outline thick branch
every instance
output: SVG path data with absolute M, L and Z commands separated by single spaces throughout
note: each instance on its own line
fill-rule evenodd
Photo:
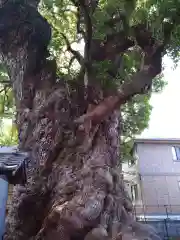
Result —
M 9 78 L 13 88 L 17 113 L 17 123 L 19 143 L 19 148 L 26 150 L 31 148 L 31 145 L 26 146 L 26 140 L 32 137 L 31 133 L 35 125 L 29 116 L 29 112 L 32 112 L 41 105 L 42 101 L 47 97 L 48 91 L 44 92 L 44 88 L 50 90 L 55 83 L 56 73 L 56 63 L 46 59 L 48 51 L 47 48 L 51 38 L 51 28 L 47 21 L 38 13 L 36 8 L 28 4 L 33 2 L 24 3 L 26 2 L 17 1 L 10 2 L 9 0 L 0 10 L 0 50 L 3 57 L 3 61 L 8 71 Z M 36 157 L 38 151 L 36 149 Z
M 107 38 L 104 42 L 98 39 L 93 39 L 92 44 L 91 53 L 92 61 L 99 62 L 106 60 L 110 61 L 111 63 L 107 72 L 110 78 L 115 78 L 119 71 L 119 70 L 122 66 L 122 59 L 124 52 L 126 52 L 130 47 L 134 46 L 134 41 L 124 36 L 123 33 L 117 33 L 110 36 L 107 36 Z
M 92 60 L 95 61 L 100 62 L 98 61 L 111 60 L 115 58 L 117 54 L 119 54 L 124 53 L 126 50 L 134 45 L 134 41 L 123 36 L 123 33 L 118 33 L 118 35 L 112 36 L 105 41 L 104 42 L 98 39 L 93 39 L 92 44 L 92 50 L 91 52 L 92 56 Z
M 35 8 L 29 5 L 21 3 L 16 3 L 7 2 L 0 10 L 0 41 L 1 39 L 0 49 L 3 56 L 3 60 L 6 64 L 10 77 L 13 82 L 18 81 L 18 83 L 16 87 L 20 88 L 23 82 L 23 79 L 28 76 L 29 77 L 35 75 L 40 72 L 46 59 L 47 55 L 47 47 L 50 41 L 51 37 L 51 30 L 50 26 L 44 18 L 39 14 Z M 16 69 L 22 67 L 21 72 L 17 75 Z M 22 14 L 27 11 L 32 14 Z M 9 17 L 11 12 L 13 17 L 9 18 Z M 18 91 L 23 91 L 19 89 Z M 18 97 L 21 98 L 19 94 Z M 11 61 L 8 59 L 11 58 Z
M 156 51 L 156 49 L 159 44 L 159 42 L 152 37 L 152 35 L 151 31 L 146 28 L 146 25 L 140 24 L 139 24 L 131 28 L 134 30 L 134 35 L 138 44 L 146 54 L 152 55 L 154 52 L 154 47 Z M 171 34 L 173 30 L 175 25 L 174 23 L 175 19 L 173 17 L 172 22 L 164 22 L 163 27 L 163 39 L 161 44 L 165 47 L 169 42 L 171 37 Z M 165 51 L 165 48 L 164 49 Z
M 83 56 L 77 51 L 73 49 L 72 48 L 70 43 L 67 37 L 62 33 L 61 34 L 65 41 L 67 46 L 67 49 L 70 53 L 74 54 L 73 55 L 77 60 L 81 66 L 83 65 L 84 67 L 85 63 Z
M 88 5 L 87 7 L 84 0 L 79 0 L 79 3 L 80 7 L 79 5 L 80 10 L 78 10 L 83 12 L 84 20 L 85 30 L 86 40 L 85 38 L 86 44 L 85 42 L 86 46 L 86 51 L 87 53 L 85 54 L 89 54 L 92 38 L 92 24 L 91 20 L 90 11 L 88 9 Z
M 144 52 L 143 67 L 132 77 L 131 81 L 123 84 L 119 92 L 113 96 L 107 97 L 96 107 L 92 111 L 85 114 L 79 118 L 74 121 L 80 125 L 87 121 L 91 121 L 93 123 L 99 123 L 105 119 L 110 113 L 118 107 L 126 102 L 134 96 L 133 95 L 146 93 L 151 87 L 153 78 L 161 72 L 162 66 L 162 56 L 163 56 L 166 44 L 169 42 L 172 30 L 174 25 L 165 23 L 164 28 L 164 40 L 161 44 L 153 38 L 151 32 L 146 29 L 144 25 L 138 25 L 133 27 L 134 31 L 134 35 L 138 44 Z M 101 61 L 106 59 L 113 60 L 116 55 L 119 51 L 123 52 L 129 48 L 129 47 L 134 45 L 134 42 L 132 40 L 128 40 L 124 37 L 118 44 L 120 34 L 118 33 L 113 36 L 111 35 L 108 39 L 107 37 L 107 42 L 103 43 L 97 40 L 94 41 L 94 52 L 93 59 L 97 61 Z M 99 51 L 96 50 L 99 48 Z
M 92 111 L 88 113 L 83 115 L 79 118 L 75 120 L 76 123 L 81 124 L 82 124 L 87 121 L 91 121 L 91 122 L 96 124 L 99 123 L 105 119 L 111 113 L 117 108 L 121 105 L 125 103 L 135 95 L 137 94 L 141 94 L 145 93 L 150 86 L 151 86 L 153 78 L 161 72 L 161 68 L 159 68 L 159 66 L 161 67 L 161 58 L 162 60 L 161 54 L 163 50 L 160 46 L 156 51 L 152 57 L 151 59 L 151 63 L 148 64 L 150 65 L 144 65 L 144 67 L 132 77 L 131 81 L 123 84 L 117 94 L 113 96 L 110 96 L 106 98 Z
M 89 73 L 90 75 L 92 65 L 91 60 L 91 56 L 90 49 L 91 51 L 92 33 L 92 24 L 91 19 L 92 13 L 90 3 L 91 2 L 83 0 L 75 1 L 77 0 L 72 0 L 75 5 L 76 6 L 78 11 L 77 16 L 77 33 L 82 33 L 85 43 L 84 60 L 85 64 L 83 66 L 81 63 L 81 66 L 80 75 L 84 74 L 84 83 L 85 87 L 87 87 L 89 80 Z M 82 23 L 85 27 L 85 29 L 81 29 L 81 25 Z

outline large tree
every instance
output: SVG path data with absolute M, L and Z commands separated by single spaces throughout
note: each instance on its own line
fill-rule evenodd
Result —
M 144 105 L 147 106 L 149 97 L 148 91 L 152 90 L 154 77 L 156 83 L 161 83 L 157 77 L 162 71 L 162 57 L 167 52 L 174 57 L 178 57 L 179 10 L 178 1 L 150 1 L 86 0 L 42 1 L 40 5 L 40 11 L 48 20 L 53 28 L 53 38 L 51 43 L 51 26 L 38 11 L 39 0 L 0 0 L 0 48 L 2 64 L 6 67 L 14 95 L 16 110 L 16 121 L 18 132 L 19 149 L 30 152 L 27 171 L 28 181 L 26 186 L 17 185 L 14 189 L 13 204 L 7 219 L 7 228 L 5 239 L 80 239 L 119 239 L 136 234 L 136 237 L 156 237 L 155 233 L 135 222 L 131 214 L 132 208 L 131 203 L 124 189 L 122 178 L 118 164 L 120 157 L 120 136 L 130 136 L 137 127 L 133 121 L 129 121 L 128 116 L 134 114 L 148 118 L 149 108 L 146 108 L 146 114 L 142 114 Z M 74 41 L 85 47 L 83 53 L 74 50 L 72 45 Z M 64 47 L 63 41 L 66 45 L 69 55 L 62 54 Z M 61 27 L 57 27 L 61 20 Z

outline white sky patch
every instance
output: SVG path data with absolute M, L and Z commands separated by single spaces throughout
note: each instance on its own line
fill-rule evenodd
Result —
M 175 70 L 172 69 L 173 65 L 173 62 L 167 57 L 165 57 L 164 60 L 165 68 L 164 73 L 164 77 L 168 84 L 165 88 L 162 93 L 157 94 L 153 94 L 151 99 L 150 101 L 153 107 L 153 109 L 151 115 L 148 129 L 145 130 L 141 135 L 141 137 L 153 138 L 157 137 L 164 138 L 180 138 L 180 111 L 179 113 L 180 107 L 180 63 Z

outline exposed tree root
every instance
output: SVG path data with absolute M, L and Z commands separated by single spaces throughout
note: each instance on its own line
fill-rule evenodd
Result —
M 125 239 L 159 239 L 154 230 L 149 227 L 140 224 L 136 222 L 132 214 L 132 204 L 124 189 L 124 184 L 119 169 L 115 169 L 118 157 L 118 135 L 119 121 L 118 112 L 111 115 L 111 117 L 98 127 L 96 134 L 92 139 L 92 144 L 87 152 L 79 152 L 73 148 L 64 148 L 57 159 L 52 165 L 51 172 L 47 174 L 43 178 L 39 175 L 35 180 L 37 185 L 30 184 L 28 188 L 22 191 L 20 195 L 22 200 L 16 207 L 17 212 L 9 215 L 9 221 L 15 221 L 8 229 L 5 239 L 9 240 L 13 239 L 17 240 L 22 239 L 46 240 L 50 239 L 75 240 L 73 239 L 83 240 L 108 239 L 106 240 Z M 37 219 L 31 217 L 31 212 L 34 212 Z M 20 219 L 23 219 L 24 223 L 19 223 Z

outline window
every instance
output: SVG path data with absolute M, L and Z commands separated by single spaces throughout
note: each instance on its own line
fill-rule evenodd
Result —
M 180 147 L 176 146 L 173 146 L 172 149 L 173 160 L 176 161 L 180 161 Z
M 180 190 L 180 181 L 178 181 L 178 186 Z
M 131 193 L 132 201 L 137 201 L 138 199 L 138 188 L 137 184 L 133 184 L 135 185 L 131 185 Z

